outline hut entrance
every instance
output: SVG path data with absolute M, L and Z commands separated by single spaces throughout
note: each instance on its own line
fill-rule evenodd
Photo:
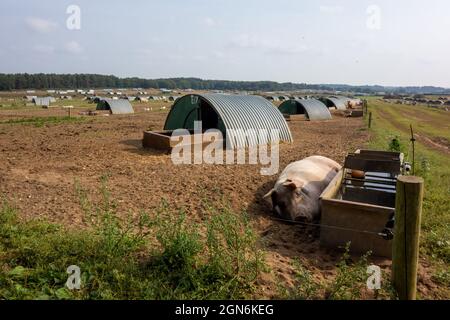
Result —
M 201 99 L 200 100 L 200 118 L 202 122 L 202 127 L 203 131 L 214 128 L 219 128 L 219 117 L 217 113 L 215 111 L 205 100 Z

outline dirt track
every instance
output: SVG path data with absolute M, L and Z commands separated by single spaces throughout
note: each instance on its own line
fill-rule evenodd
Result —
M 224 196 L 236 210 L 248 210 L 267 250 L 266 261 L 274 272 L 263 276 L 260 282 L 262 297 L 271 297 L 275 294 L 277 278 L 288 284 L 292 282 L 292 271 L 291 260 L 297 257 L 319 278 L 326 278 L 334 273 L 334 267 L 340 254 L 319 248 L 318 238 L 303 228 L 274 222 L 268 216 L 269 210 L 261 198 L 272 186 L 277 176 L 268 177 L 259 175 L 260 165 L 173 165 L 169 155 L 153 150 L 144 150 L 141 146 L 142 131 L 149 128 L 158 129 L 162 128 L 166 114 L 158 112 L 143 112 L 141 107 L 136 109 L 140 112 L 130 116 L 96 116 L 93 120 L 77 123 L 52 124 L 42 127 L 18 124 L 0 124 L 0 193 L 16 205 L 25 219 L 41 217 L 75 227 L 84 225 L 83 216 L 74 187 L 75 179 L 88 190 L 93 198 L 97 200 L 101 176 L 107 174 L 109 190 L 123 214 L 144 210 L 152 212 L 159 207 L 163 198 L 167 199 L 172 208 L 184 208 L 191 219 L 198 220 L 203 219 L 202 198 L 214 202 Z M 315 154 L 329 157 L 342 163 L 346 153 L 364 146 L 368 133 L 362 129 L 362 119 L 334 117 L 333 120 L 321 122 L 290 122 L 294 143 L 280 145 L 280 171 L 290 162 Z M 25 116 L 20 111 L 8 112 L 8 118 Z M 57 110 L 38 110 L 39 115 L 52 115 Z M 386 261 L 376 261 L 384 268 L 390 264 Z M 0 120 L 6 118 L 0 114 Z

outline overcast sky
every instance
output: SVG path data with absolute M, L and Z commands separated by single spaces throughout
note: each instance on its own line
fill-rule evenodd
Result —
M 94 73 L 151 78 L 168 77 L 198 77 L 206 79 L 251 80 L 269 80 L 287 82 L 404 85 L 432 85 L 450 87 L 450 0 L 395 0 L 346 0 L 336 1 L 298 0 L 124 0 L 42 0 L 38 1 L 12 0 L 0 0 L 0 73 L 28 72 L 63 73 Z M 80 7 L 80 29 L 70 30 L 66 22 L 77 22 L 66 11 L 71 4 Z

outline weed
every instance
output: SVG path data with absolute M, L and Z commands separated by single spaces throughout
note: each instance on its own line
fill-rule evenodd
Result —
M 51 124 L 55 124 L 71 122 L 80 122 L 85 120 L 85 118 L 81 117 L 71 117 L 67 116 L 59 117 L 51 116 L 49 117 L 35 117 L 16 119 L 12 119 L 0 122 L 0 124 L 16 124 L 33 125 L 36 127 L 42 127 L 45 125 Z
M 208 214 L 211 218 L 203 224 L 188 223 L 185 212 L 172 212 L 165 201 L 153 217 L 143 212 L 134 217 L 130 214 L 124 219 L 119 219 L 118 209 L 107 189 L 107 176 L 102 176 L 100 192 L 102 200 L 96 203 L 90 200 L 88 192 L 76 182 L 75 187 L 88 227 L 75 230 L 42 221 L 20 221 L 17 217 L 17 211 L 5 201 L 0 211 L 0 299 L 222 299 L 247 297 L 253 290 L 252 284 L 256 279 L 262 264 L 260 251 L 256 246 L 257 239 L 247 218 L 228 209 L 209 208 Z M 77 290 L 68 290 L 65 285 L 68 275 L 65 270 L 71 265 L 78 265 L 81 271 L 81 288 Z M 201 230 L 205 230 L 206 236 L 201 236 Z

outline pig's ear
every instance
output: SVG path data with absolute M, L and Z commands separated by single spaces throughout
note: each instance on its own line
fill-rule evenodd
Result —
M 287 181 L 283 183 L 283 186 L 292 190 L 298 189 L 296 188 L 298 187 L 296 183 L 290 180 L 287 180 Z
M 271 189 L 268 193 L 263 196 L 263 199 L 268 203 L 271 205 L 273 205 L 272 200 L 272 195 L 275 191 L 275 189 Z
M 283 183 L 283 186 L 291 190 L 296 190 L 298 188 L 302 188 L 304 184 L 301 181 L 288 179 Z

